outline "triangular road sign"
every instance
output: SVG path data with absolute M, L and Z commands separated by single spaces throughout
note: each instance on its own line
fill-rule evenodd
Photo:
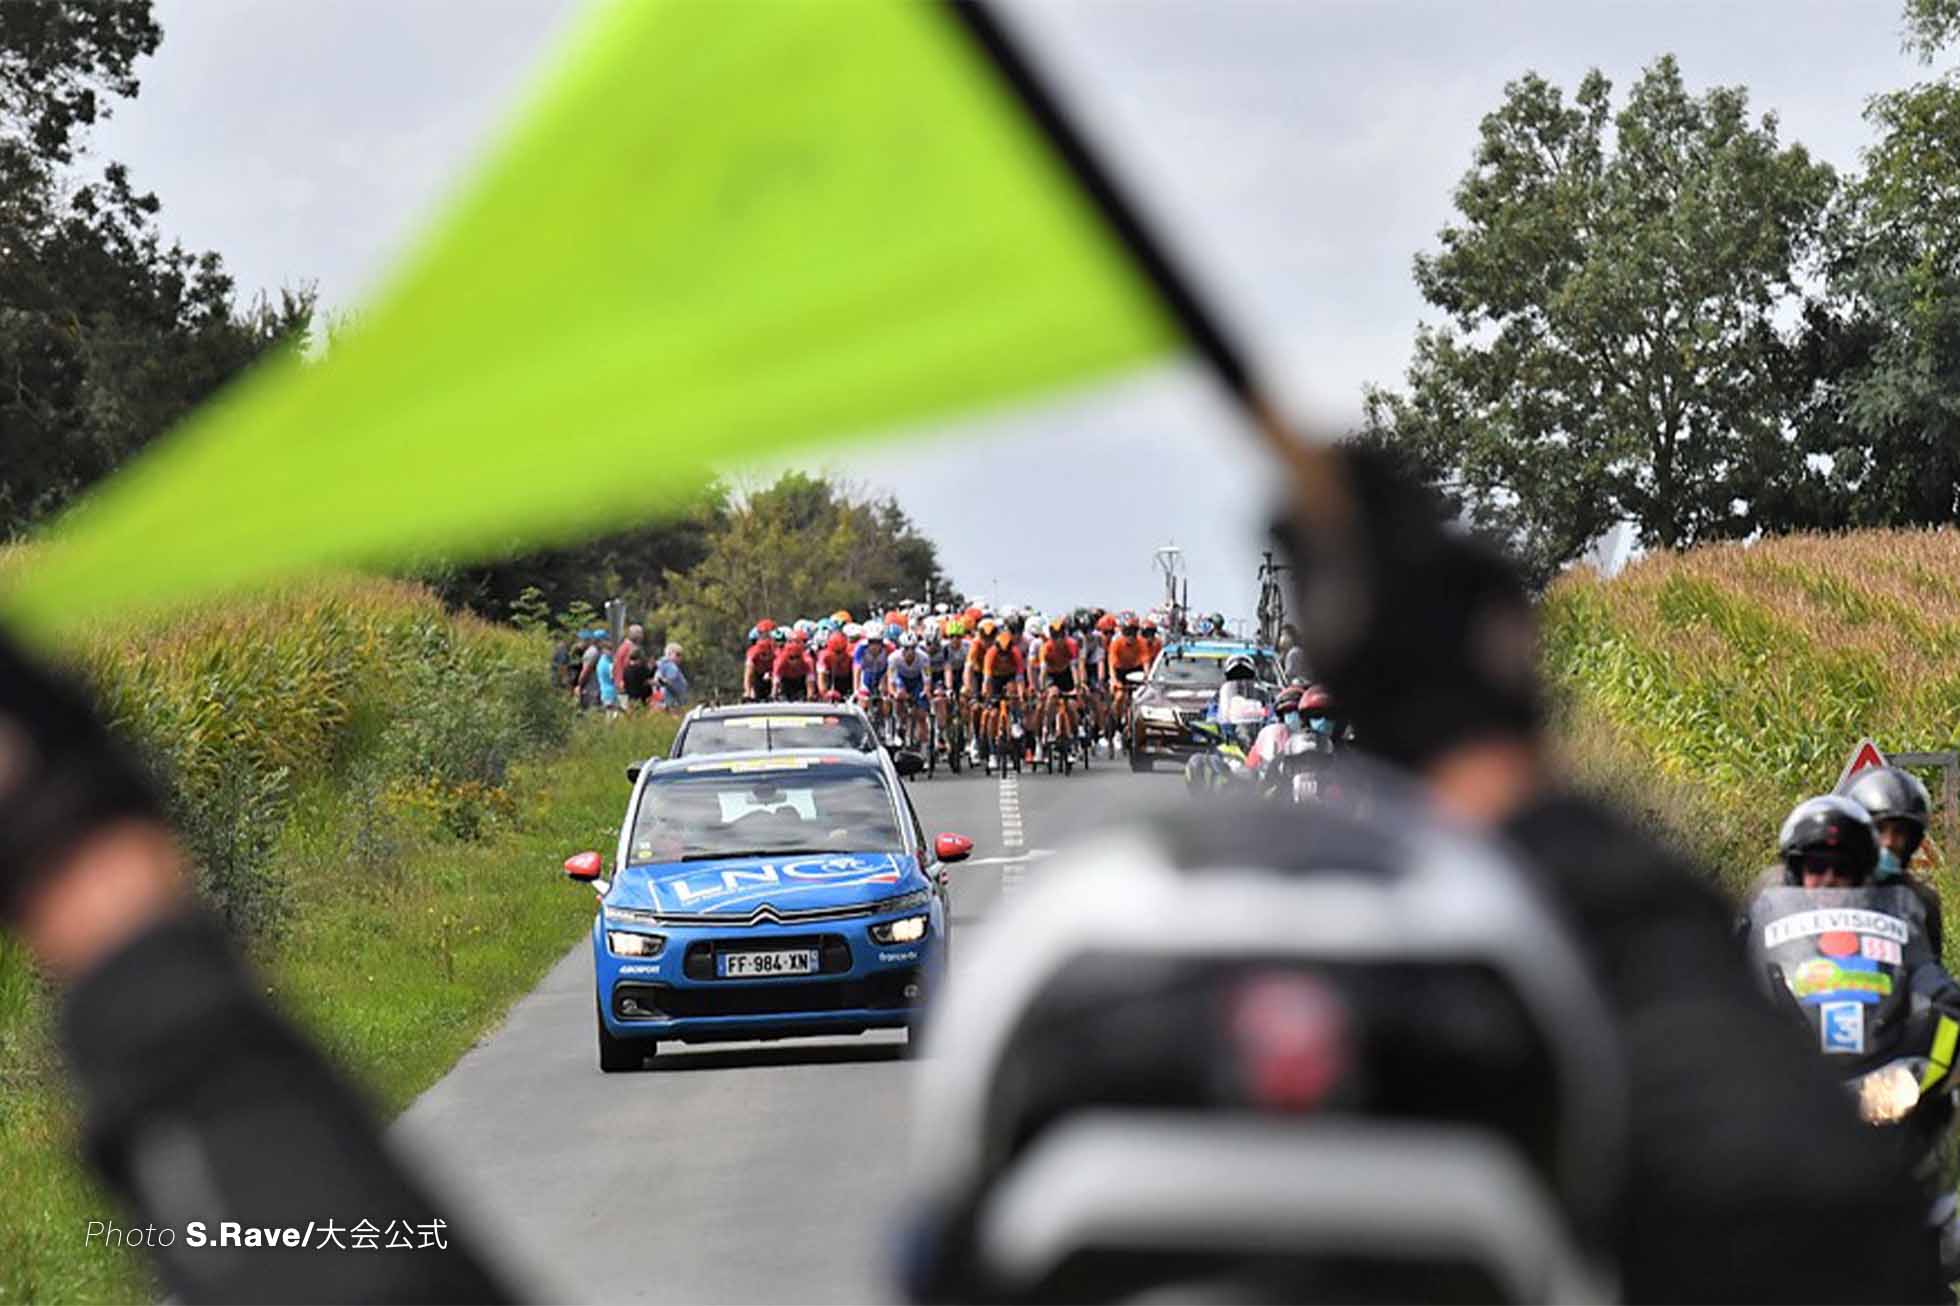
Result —
M 1887 761 L 1872 739 L 1868 737 L 1860 740 L 1851 752 L 1837 783 L 1835 792 L 1844 793 L 1854 778 L 1863 771 L 1888 765 Z

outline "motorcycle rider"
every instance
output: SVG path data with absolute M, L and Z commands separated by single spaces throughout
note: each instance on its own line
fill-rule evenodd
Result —
M 1943 919 L 1938 889 L 1912 871 L 1912 860 L 1924 841 L 1931 808 L 1931 799 L 1923 783 L 1911 773 L 1894 765 L 1863 771 L 1854 778 L 1845 794 L 1871 814 L 1879 846 L 1874 878 L 1882 882 L 1897 879 L 1913 891 L 1926 909 L 1927 927 L 1934 957 L 1943 958 Z

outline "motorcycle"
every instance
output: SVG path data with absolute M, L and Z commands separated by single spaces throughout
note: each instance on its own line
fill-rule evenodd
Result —
M 1787 1000 L 1840 1077 L 1865 1123 L 1883 1132 L 1927 1192 L 1930 1225 L 1938 1230 L 1942 1265 L 1949 1279 L 1960 1277 L 1960 1210 L 1945 1153 L 1956 1105 L 1955 1053 L 1960 1031 L 1950 999 L 1934 1004 L 1927 995 L 1948 983 L 1932 952 L 1922 905 L 1908 887 L 1895 883 L 1826 890 L 1774 884 L 1759 891 L 1745 916 L 1749 947 L 1774 992 Z

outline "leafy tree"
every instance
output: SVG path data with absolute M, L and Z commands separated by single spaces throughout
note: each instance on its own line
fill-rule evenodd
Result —
M 1908 51 L 1916 54 L 1925 62 L 1931 62 L 1939 50 L 1960 38 L 1960 0 L 1907 0 L 1905 10 L 1906 32 L 1905 46 Z
M 819 616 L 841 608 L 863 617 L 869 606 L 898 598 L 922 598 L 929 592 L 952 603 L 959 595 L 939 569 L 935 545 L 918 531 L 895 501 L 854 494 L 821 477 L 789 471 L 772 485 L 735 499 L 710 541 L 707 557 L 688 574 L 667 576 L 665 598 L 653 617 L 661 639 L 678 639 L 688 650 L 691 674 L 705 692 L 731 693 L 740 687 L 743 635 L 757 619 L 770 615 L 780 621 Z
M 516 620 L 523 592 L 535 588 L 546 611 L 563 611 L 574 598 L 623 598 L 632 614 L 648 613 L 661 601 L 665 575 L 688 572 L 707 556 L 711 537 L 726 513 L 727 488 L 716 484 L 703 493 L 687 513 L 562 548 L 516 554 L 490 562 L 465 566 L 441 564 L 420 569 L 415 577 L 434 588 L 447 602 L 495 620 Z
M 1960 74 L 1950 72 L 1940 79 L 1874 97 L 1865 114 L 1879 138 L 1863 155 L 1864 172 L 1846 187 L 1833 213 L 1829 297 L 1811 316 L 1808 364 L 1813 391 L 1804 429 L 1805 448 L 1828 462 L 1821 476 L 1838 500 L 1827 525 L 1937 524 L 1960 517 Z M 1960 0 L 1914 0 L 1907 13 L 1927 55 L 1960 24 Z
M 154 224 L 160 202 L 135 188 L 125 168 L 110 163 L 99 179 L 76 185 L 69 172 L 88 128 L 109 113 L 112 99 L 136 94 L 135 61 L 154 51 L 161 37 L 147 0 L 10 0 L 0 6 L 0 536 L 18 533 L 52 512 L 165 430 L 267 349 L 304 337 L 313 307 L 311 291 L 285 292 L 277 305 L 263 300 L 241 312 L 233 304 L 234 287 L 218 256 L 165 245 Z
M 1836 177 L 1798 146 L 1781 146 L 1773 114 L 1752 121 L 1741 87 L 1690 95 L 1671 55 L 1648 67 L 1615 115 L 1608 80 L 1594 70 L 1570 99 L 1534 73 L 1508 85 L 1503 105 L 1484 119 L 1474 162 L 1453 197 L 1460 219 L 1441 230 L 1441 250 L 1415 258 L 1417 286 L 1450 322 L 1419 330 L 1405 394 L 1372 387 L 1366 394 L 1366 432 L 1409 442 L 1419 463 L 1441 470 L 1472 524 L 1507 539 L 1541 576 L 1577 555 L 1617 521 L 1632 521 L 1648 544 L 1677 546 L 1712 537 L 1747 535 L 1763 525 L 1755 500 L 1776 497 L 1803 464 L 1787 423 L 1798 402 L 1777 313 L 1797 300 L 1796 279 L 1811 253 Z

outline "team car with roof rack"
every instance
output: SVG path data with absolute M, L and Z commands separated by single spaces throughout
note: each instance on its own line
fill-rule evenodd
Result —
M 928 841 L 892 762 L 883 751 L 802 750 L 674 758 L 631 769 L 634 782 L 610 880 L 596 851 L 566 860 L 566 876 L 591 885 L 600 895 L 593 928 L 599 1064 L 607 1072 L 637 1069 L 662 1041 L 700 1042 L 859 1033 L 876 1028 L 911 1028 L 944 978 L 950 929 L 944 867 L 969 855 L 972 841 L 949 833 Z

